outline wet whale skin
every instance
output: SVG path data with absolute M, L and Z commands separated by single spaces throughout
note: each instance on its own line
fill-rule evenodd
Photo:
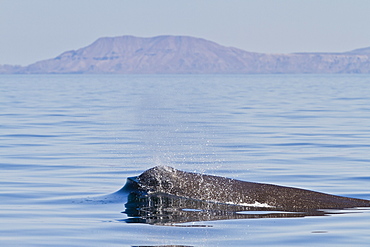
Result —
M 271 210 L 297 211 L 307 211 L 321 209 L 341 209 L 359 207 L 370 207 L 370 201 L 366 200 L 339 196 L 322 193 L 303 189 L 259 183 L 249 182 L 229 178 L 182 171 L 166 166 L 157 166 L 147 170 L 137 177 L 129 178 L 125 188 L 131 187 L 131 190 L 136 190 L 150 195 L 157 194 L 162 194 L 216 203 L 263 208 Z

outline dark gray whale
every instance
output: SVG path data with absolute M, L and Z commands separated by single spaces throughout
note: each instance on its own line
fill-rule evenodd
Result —
M 207 226 L 194 224 L 194 222 L 233 219 L 280 218 L 319 216 L 348 213 L 343 209 L 361 207 L 370 207 L 370 201 L 327 194 L 301 189 L 267 184 L 248 182 L 222 177 L 201 174 L 181 171 L 168 166 L 158 166 L 148 170 L 136 177 L 128 177 L 126 185 L 116 193 L 128 195 L 124 213 L 130 218 L 122 220 L 128 223 L 141 223 L 157 225 L 169 225 L 173 226 L 179 223 L 193 222 L 190 226 L 194 227 Z
M 323 209 L 342 209 L 360 207 L 370 207 L 370 201 L 366 200 L 332 195 L 303 189 L 243 181 L 222 177 L 182 171 L 166 166 L 157 166 L 147 170 L 137 177 L 129 178 L 123 190 L 134 190 L 140 193 L 151 196 L 160 194 L 220 204 L 233 205 L 249 209 L 268 210 L 274 211 L 278 210 L 296 212 L 305 212 Z

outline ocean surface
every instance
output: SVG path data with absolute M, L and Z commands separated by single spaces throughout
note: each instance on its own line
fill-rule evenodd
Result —
M 345 210 L 326 216 L 237 219 L 205 221 L 201 219 L 173 225 L 155 225 L 129 222 L 124 208 L 128 198 L 111 196 L 126 183 L 126 178 L 138 175 L 155 165 L 167 165 L 182 170 L 223 176 L 242 180 L 303 188 L 327 193 L 370 200 L 370 75 L 0 75 L 0 246 L 326 246 L 370 246 L 370 209 Z

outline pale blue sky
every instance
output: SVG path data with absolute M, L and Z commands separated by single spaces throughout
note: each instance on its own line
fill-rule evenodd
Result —
M 98 0 L 0 0 L 0 64 L 15 64 L 26 65 L 40 60 L 54 57 L 67 50 L 77 49 L 88 45 L 100 37 L 128 35 L 147 37 L 162 35 L 186 35 L 204 38 L 226 46 L 231 46 L 250 51 L 272 53 L 311 52 L 340 52 L 370 46 L 370 0 L 364 0 Z

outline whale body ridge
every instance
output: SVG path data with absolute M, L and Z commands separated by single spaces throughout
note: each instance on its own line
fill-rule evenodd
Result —
M 224 177 L 181 171 L 169 166 L 156 166 L 145 171 L 140 176 L 128 178 L 125 188 L 129 188 L 148 194 L 162 194 L 185 198 L 190 198 L 195 200 L 234 205 L 265 208 L 271 210 L 308 211 L 322 209 L 340 209 L 360 207 L 370 207 L 370 201 L 366 200 L 333 195 L 309 190 L 261 183 L 248 182 Z

